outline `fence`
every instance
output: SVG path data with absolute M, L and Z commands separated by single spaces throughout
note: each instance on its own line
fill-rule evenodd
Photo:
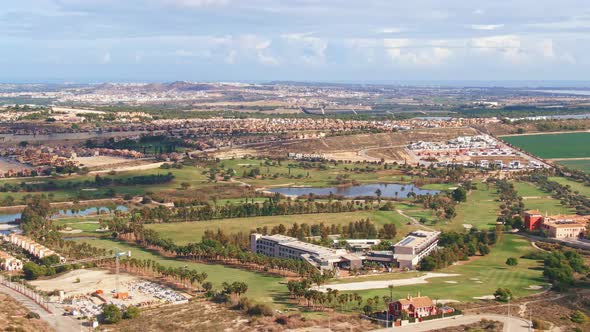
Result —
M 0 275 L 0 284 L 4 285 L 9 288 L 27 297 L 33 301 L 49 313 L 52 313 L 48 306 L 45 298 L 41 295 L 37 293 L 33 290 L 25 286 L 21 282 L 21 284 L 14 282 L 9 281 L 4 275 Z

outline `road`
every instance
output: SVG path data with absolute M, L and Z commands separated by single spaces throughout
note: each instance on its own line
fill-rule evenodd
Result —
M 68 316 L 62 316 L 59 309 L 50 304 L 50 308 L 53 313 L 49 313 L 32 300 L 29 298 L 13 290 L 2 284 L 0 284 L 0 292 L 7 294 L 29 310 L 40 315 L 41 319 L 47 322 L 55 331 L 62 332 L 76 332 L 83 331 L 84 328 L 81 323 Z
M 467 324 L 472 324 L 484 319 L 502 322 L 504 324 L 503 331 L 506 332 L 529 332 L 529 321 L 518 317 L 492 314 L 482 314 L 480 315 L 466 315 L 458 317 L 440 320 L 427 321 L 422 323 L 409 325 L 407 326 L 384 329 L 373 330 L 373 332 L 421 332 Z

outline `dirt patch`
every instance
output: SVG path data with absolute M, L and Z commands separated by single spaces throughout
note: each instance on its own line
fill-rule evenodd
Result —
M 29 310 L 21 305 L 12 298 L 4 293 L 0 293 L 0 327 L 5 331 L 9 331 L 38 332 L 48 332 L 53 330 L 43 321 L 36 319 L 28 319 L 25 317 L 29 311 Z
M 458 332 L 471 331 L 494 332 L 501 332 L 504 328 L 504 324 L 500 322 L 483 319 L 476 323 L 471 324 L 467 324 L 451 327 L 440 329 L 430 330 L 433 332 Z

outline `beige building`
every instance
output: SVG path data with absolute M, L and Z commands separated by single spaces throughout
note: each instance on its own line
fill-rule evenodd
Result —
M 53 255 L 57 255 L 62 263 L 65 263 L 66 259 L 52 250 L 24 236 L 13 233 L 9 235 L 3 237 L 4 240 L 22 248 L 30 254 L 39 259 Z
M 582 224 L 574 222 L 560 221 L 561 222 L 545 223 L 542 224 L 542 228 L 548 232 L 549 237 L 557 239 L 578 238 L 584 234 L 586 230 L 586 224 Z
M 23 266 L 23 265 L 22 261 L 18 259 L 3 251 L 0 251 L 0 267 L 2 270 L 9 271 L 17 271 L 22 270 Z

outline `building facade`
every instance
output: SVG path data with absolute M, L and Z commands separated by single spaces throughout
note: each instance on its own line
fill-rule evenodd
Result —
M 394 257 L 400 268 L 415 269 L 421 260 L 432 252 L 432 251 L 437 249 L 440 232 L 436 231 L 428 232 L 430 231 L 415 231 L 411 233 L 403 239 L 394 245 Z

